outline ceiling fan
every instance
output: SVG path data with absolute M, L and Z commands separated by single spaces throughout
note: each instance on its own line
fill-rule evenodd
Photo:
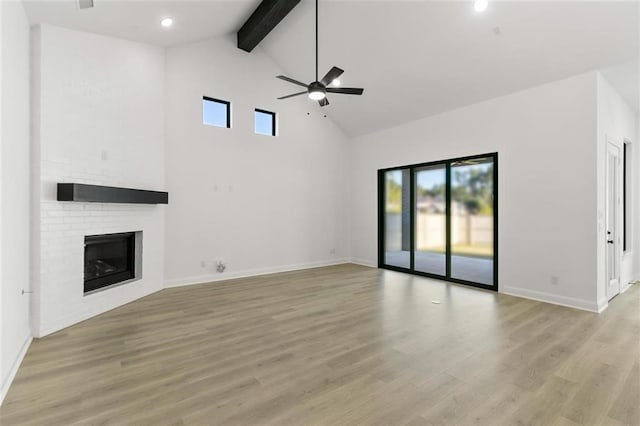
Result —
M 330 104 L 326 96 L 329 93 L 353 95 L 363 95 L 364 89 L 360 88 L 327 87 L 331 84 L 345 71 L 335 66 L 319 81 L 318 76 L 318 0 L 315 1 L 316 13 L 316 19 L 315 23 L 316 27 L 315 38 L 316 55 L 315 80 L 309 84 L 306 84 L 291 78 L 281 75 L 276 76 L 276 78 L 307 88 L 307 90 L 277 98 L 280 100 L 302 95 L 307 93 L 310 99 L 318 101 L 321 108 Z

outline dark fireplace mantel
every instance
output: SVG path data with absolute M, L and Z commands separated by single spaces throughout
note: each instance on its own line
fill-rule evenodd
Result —
M 168 193 L 166 192 L 104 186 L 82 184 L 76 183 L 57 183 L 57 201 L 85 202 L 116 203 L 151 204 L 168 204 Z

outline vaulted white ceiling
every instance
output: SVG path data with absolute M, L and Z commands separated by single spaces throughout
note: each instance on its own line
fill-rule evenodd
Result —
M 320 1 L 320 72 L 322 76 L 333 64 L 345 69 L 342 83 L 366 88 L 363 98 L 348 96 L 330 96 L 330 116 L 348 133 L 355 135 L 398 124 L 591 70 L 638 61 L 638 4 L 630 2 L 492 2 L 484 15 L 475 13 L 471 2 L 377 1 L 345 2 L 324 2 Z M 261 45 L 292 77 L 306 81 L 313 78 L 313 2 L 305 2 L 292 11 L 285 25 L 277 27 Z M 283 83 L 282 95 L 296 88 Z
M 79 10 L 77 0 L 23 0 L 27 14 L 32 24 L 46 23 L 76 30 L 85 31 L 163 46 L 172 46 L 201 40 L 212 37 L 234 33 L 251 14 L 261 0 L 203 0 L 199 1 L 187 0 L 94 0 L 94 8 Z M 168 16 L 175 18 L 175 26 L 169 31 L 159 27 L 160 20 Z
M 333 64 L 346 70 L 341 80 L 344 86 L 365 87 L 363 97 L 330 95 L 331 105 L 324 110 L 348 135 L 359 135 L 591 70 L 602 69 L 631 104 L 638 104 L 639 3 L 635 2 L 589 1 L 492 1 L 484 14 L 474 13 L 472 1 L 374 1 L 320 0 L 320 71 L 321 77 Z M 95 9 L 78 12 L 75 0 L 57 1 L 26 1 L 26 9 L 33 23 L 41 22 L 168 46 L 234 33 L 255 9 L 260 0 L 206 1 L 129 1 L 97 0 Z M 314 78 L 314 1 L 303 0 L 257 48 L 265 51 L 291 77 L 306 82 Z M 169 31 L 158 30 L 159 18 L 168 15 L 176 17 L 176 27 Z M 296 86 L 281 82 L 275 97 L 298 91 Z

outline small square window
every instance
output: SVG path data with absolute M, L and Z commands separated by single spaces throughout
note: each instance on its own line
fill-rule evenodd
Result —
M 203 96 L 203 124 L 213 126 L 229 128 L 231 127 L 230 107 L 230 102 Z
M 276 136 L 276 113 L 267 111 L 259 109 L 255 109 L 255 133 L 258 134 L 270 136 Z

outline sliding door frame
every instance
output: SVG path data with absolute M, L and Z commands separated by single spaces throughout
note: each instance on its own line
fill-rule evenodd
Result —
M 378 268 L 407 273 L 490 290 L 498 291 L 498 168 L 498 152 L 423 163 L 391 167 L 378 170 Z M 451 277 L 451 169 L 453 163 L 478 159 L 491 158 L 493 163 L 493 284 L 487 285 Z M 446 184 L 445 188 L 446 210 L 446 249 L 445 253 L 446 265 L 445 276 L 415 270 L 415 244 L 416 240 L 415 231 L 416 212 L 415 185 L 416 169 L 443 164 L 446 168 Z M 385 178 L 385 172 L 409 169 L 410 207 L 410 268 L 407 268 L 385 264 L 385 210 L 386 196 L 385 189 L 386 185 Z

